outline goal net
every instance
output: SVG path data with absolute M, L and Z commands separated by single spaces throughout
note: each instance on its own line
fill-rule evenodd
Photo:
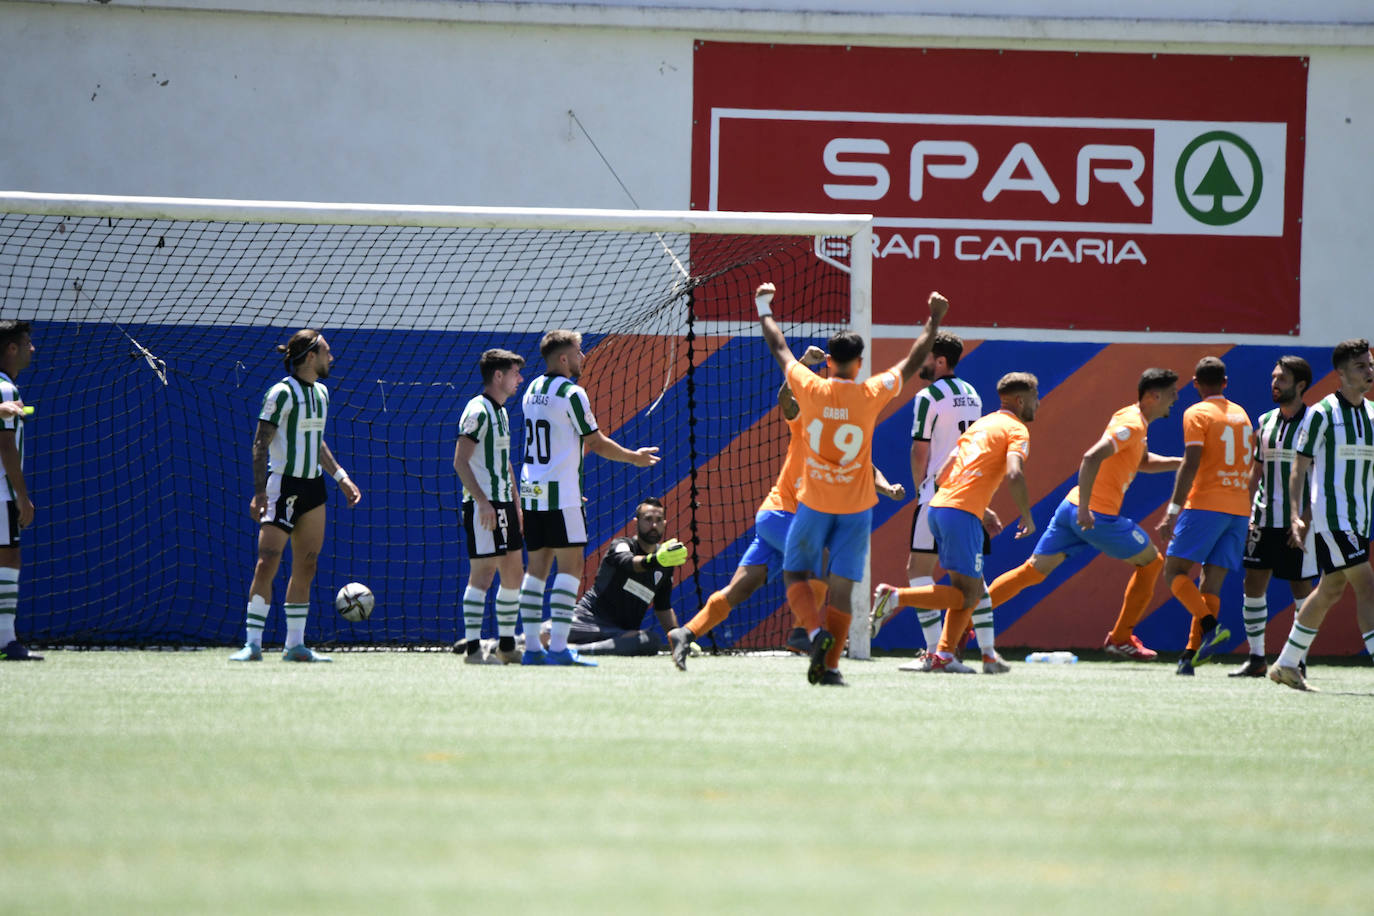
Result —
M 758 335 L 751 292 L 764 279 L 779 285 L 780 321 L 796 353 L 846 324 L 868 332 L 869 237 L 866 219 L 796 215 L 525 210 L 209 201 L 0 193 L 0 315 L 33 321 L 34 363 L 16 382 L 35 413 L 28 421 L 26 476 L 39 512 L 25 533 L 19 628 L 28 642 L 52 645 L 227 645 L 239 643 L 256 548 L 250 446 L 264 392 L 286 373 L 274 347 L 305 326 L 323 329 L 335 355 L 326 441 L 364 493 L 360 506 L 349 510 L 330 483 L 328 530 L 312 595 L 307 641 L 320 645 L 443 646 L 464 635 L 459 597 L 468 571 L 453 455 L 461 407 L 482 388 L 476 362 L 483 350 L 499 346 L 525 355 L 527 379 L 543 371 L 537 343 L 545 331 L 564 326 L 584 333 L 584 377 L 601 430 L 628 447 L 659 445 L 663 461 L 648 470 L 587 456 L 584 488 L 590 532 L 585 586 L 609 540 L 628 531 L 635 504 L 648 495 L 664 499 L 671 535 L 689 544 L 689 562 L 678 571 L 673 605 L 684 622 L 729 578 L 752 535 L 753 514 L 777 474 L 787 435 L 775 405 L 781 376 Z M 780 581 L 775 579 L 712 633 L 716 647 L 780 647 L 791 625 Z M 368 621 L 349 624 L 332 610 L 335 589 L 355 579 L 374 589 L 378 609 Z M 275 586 L 265 641 L 279 643 L 289 552 Z M 509 401 L 516 461 L 523 456 L 518 396 Z

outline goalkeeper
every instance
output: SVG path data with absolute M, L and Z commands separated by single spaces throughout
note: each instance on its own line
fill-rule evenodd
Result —
M 666 530 L 665 512 L 661 500 L 651 497 L 643 500 L 635 509 L 636 536 L 614 538 L 600 564 L 594 584 L 580 599 L 574 609 L 568 640 L 583 654 L 655 655 L 664 643 L 657 633 L 644 627 L 647 609 L 651 606 L 664 633 L 679 626 L 671 605 L 674 569 L 687 561 L 687 548 L 676 539 L 663 540 Z

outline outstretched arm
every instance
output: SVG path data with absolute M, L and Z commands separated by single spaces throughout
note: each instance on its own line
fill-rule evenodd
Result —
M 785 375 L 791 364 L 796 361 L 780 328 L 772 316 L 771 304 L 777 288 L 771 283 L 763 283 L 757 288 L 755 302 L 759 314 L 763 336 L 770 351 Z
M 593 431 L 584 438 L 585 447 L 589 451 L 609 460 L 630 464 L 640 467 L 649 467 L 659 462 L 658 447 L 648 446 L 633 450 L 626 448 L 608 437 L 598 429 Z
M 908 356 L 892 368 L 900 372 L 904 384 L 914 376 L 929 355 L 941 322 L 949 309 L 949 302 L 940 293 L 932 291 L 929 295 L 928 302 L 930 309 L 930 316 L 922 333 L 913 344 Z

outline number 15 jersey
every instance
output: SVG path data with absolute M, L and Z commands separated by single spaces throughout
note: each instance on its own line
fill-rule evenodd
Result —
M 527 388 L 522 400 L 524 424 L 524 461 L 521 472 L 520 495 L 522 508 L 528 510 L 553 510 L 582 507 L 583 437 L 598 429 L 586 391 L 569 378 L 545 374 L 535 379 Z
M 1184 507 L 1246 517 L 1250 515 L 1250 476 L 1253 451 L 1251 421 L 1242 407 L 1219 394 L 1205 398 L 1185 411 L 1183 419 L 1183 440 L 1185 447 L 1202 446 L 1201 459 Z

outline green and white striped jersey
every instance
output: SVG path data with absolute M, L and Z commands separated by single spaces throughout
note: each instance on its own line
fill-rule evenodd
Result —
M 1338 392 L 1327 396 L 1308 410 L 1306 421 L 1298 438 L 1297 453 L 1312 458 L 1309 481 L 1313 531 L 1349 531 L 1367 538 L 1371 525 L 1371 502 L 1374 498 L 1374 408 L 1364 399 L 1357 405 L 1349 404 Z
M 473 441 L 477 445 L 468 462 L 485 498 L 493 502 L 514 502 L 514 486 L 511 473 L 509 416 L 505 407 L 497 404 L 485 394 L 479 394 L 471 399 L 464 408 L 460 421 L 460 435 Z M 463 501 L 471 501 L 475 497 L 464 486 Z
M 583 462 L 582 438 L 598 429 L 586 391 L 569 378 L 545 374 L 535 379 L 527 388 L 522 400 L 522 411 L 524 418 L 524 462 L 521 473 L 520 493 L 522 508 L 529 510 L 549 510 L 582 507 L 581 481 Z
M 935 480 L 944 462 L 953 449 L 963 431 L 982 416 L 982 403 L 976 389 L 965 381 L 952 376 L 936 380 L 916 394 L 913 400 L 913 416 L 912 439 L 931 442 L 925 479 L 918 482 L 917 503 L 926 505 L 935 493 Z
M 1291 419 L 1285 418 L 1278 407 L 1262 414 L 1256 425 L 1255 446 L 1255 465 L 1258 476 L 1258 486 L 1253 498 L 1251 524 L 1258 528 L 1288 528 L 1291 522 L 1290 476 L 1297 453 L 1297 441 L 1309 409 L 1305 404 L 1300 404 L 1298 412 Z M 1303 505 L 1309 499 L 1308 484 L 1304 481 Z
M 328 389 L 319 381 L 306 385 L 294 376 L 287 376 L 269 388 L 265 396 L 259 419 L 274 424 L 277 428 L 269 449 L 270 471 L 292 477 L 311 478 L 321 476 L 320 458 L 329 400 Z
M 25 452 L 25 441 L 23 416 L 0 420 L 0 429 L 14 430 L 15 442 L 22 468 Z M 11 378 L 4 372 L 0 372 L 0 401 L 15 401 L 20 399 L 19 390 Z M 2 466 L 0 466 L 0 480 L 5 481 L 0 491 L 0 499 L 14 501 L 16 494 Z

